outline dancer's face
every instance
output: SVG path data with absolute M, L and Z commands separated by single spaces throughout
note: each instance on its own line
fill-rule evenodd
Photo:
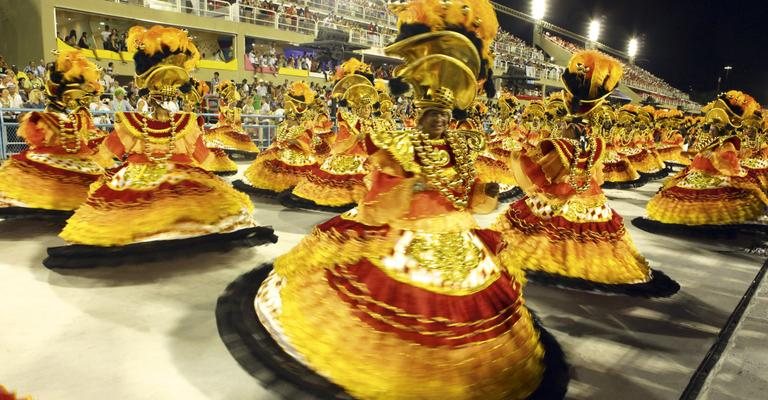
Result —
M 450 120 L 450 114 L 446 111 L 434 109 L 430 109 L 425 111 L 420 120 L 420 124 L 424 132 L 429 133 L 431 137 L 440 137 L 447 131 Z

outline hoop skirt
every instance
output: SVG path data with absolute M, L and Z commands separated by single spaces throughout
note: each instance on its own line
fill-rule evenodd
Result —
M 366 162 L 370 146 L 369 135 L 372 129 L 389 129 L 390 125 L 377 118 L 363 120 L 350 113 L 341 112 L 342 119 L 339 125 L 339 131 L 331 147 L 330 154 L 322 162 L 315 165 L 301 177 L 291 192 L 291 196 L 284 199 L 283 204 L 289 207 L 331 209 L 338 208 L 338 211 L 350 208 L 360 200 L 367 191 L 364 180 L 369 171 Z
M 768 200 L 760 187 L 740 165 L 738 154 L 740 142 L 736 137 L 720 138 L 701 151 L 694 159 L 691 165 L 669 180 L 649 202 L 647 206 L 648 217 L 652 220 L 667 224 L 694 225 L 727 225 L 753 221 L 763 215 Z
M 221 149 L 229 152 L 238 153 L 248 156 L 254 156 L 259 153 L 259 149 L 242 127 L 239 108 L 232 108 L 224 106 L 220 111 L 218 122 L 206 132 L 205 141 L 208 147 Z
M 691 164 L 691 159 L 683 154 L 683 146 L 684 138 L 677 132 L 667 135 L 668 137 L 660 142 L 656 147 L 658 153 L 661 160 L 666 164 L 672 164 L 684 166 L 687 166 Z
M 174 113 L 171 123 L 152 120 L 138 113 L 118 113 L 115 129 L 104 142 L 100 154 L 106 156 L 126 157 L 126 161 L 122 166 L 106 175 L 92 187 L 87 200 L 68 221 L 60 236 L 69 243 L 96 246 L 120 246 L 149 241 L 180 239 L 218 233 L 225 233 L 256 226 L 252 216 L 253 206 L 247 196 L 234 190 L 222 179 L 192 164 L 202 162 L 209 154 L 200 134 L 201 120 L 191 113 Z M 164 152 L 167 156 L 161 158 L 156 155 Z
M 301 177 L 313 168 L 317 162 L 312 150 L 313 130 L 308 122 L 301 123 L 290 126 L 290 122 L 285 121 L 279 125 L 275 141 L 264 151 L 258 155 L 256 159 L 244 172 L 242 183 L 236 181 L 236 186 L 240 189 L 258 194 L 268 194 L 275 195 L 295 187 Z
M 603 162 L 603 177 L 604 179 L 603 188 L 627 188 L 641 185 L 643 182 L 640 175 L 634 167 L 626 155 L 619 152 L 614 145 L 610 144 L 606 144 L 605 155 Z
M 104 172 L 103 168 L 94 160 L 93 151 L 88 147 L 89 127 L 93 125 L 87 112 L 74 112 L 68 115 L 50 112 L 31 112 L 24 115 L 20 121 L 18 135 L 26 140 L 30 148 L 10 157 L 0 168 L 0 212 L 4 215 L 13 210 L 31 212 L 42 210 L 72 211 L 86 201 L 89 186 L 99 178 Z
M 535 151 L 521 155 L 512 161 L 518 164 L 518 180 L 527 194 L 524 198 L 510 205 L 507 212 L 499 216 L 492 229 L 501 232 L 508 246 L 500 255 L 501 263 L 509 270 L 525 269 L 533 280 L 578 288 L 643 296 L 669 296 L 678 290 L 679 286 L 659 271 L 652 271 L 644 257 L 639 254 L 623 224 L 622 217 L 607 205 L 607 199 L 600 188 L 602 165 L 606 150 L 602 139 L 596 138 L 594 151 L 590 153 L 591 159 L 580 157 L 577 166 L 580 171 L 589 171 L 576 182 L 583 191 L 576 190 L 572 184 L 571 160 L 574 156 L 575 141 L 567 139 L 543 140 Z
M 409 177 L 388 154 L 377 153 L 370 188 L 358 207 L 319 226 L 295 248 L 275 261 L 274 269 L 262 283 L 255 296 L 238 303 L 234 298 L 237 284 L 219 300 L 219 329 L 233 353 L 245 365 L 249 365 L 232 334 L 248 343 L 254 332 L 232 318 L 237 302 L 245 314 L 257 313 L 259 325 L 271 335 L 270 345 L 330 383 L 318 389 L 315 378 L 274 367 L 274 372 L 298 387 L 312 388 L 312 394 L 337 398 L 336 387 L 358 399 L 518 399 L 530 397 L 563 398 L 568 377 L 561 352 L 552 338 L 537 326 L 522 297 L 522 281 L 518 273 L 501 269 L 495 259 L 502 243 L 496 233 L 478 228 L 469 210 L 457 210 L 438 190 L 414 190 L 418 177 Z M 477 190 L 470 204 L 488 208 L 488 200 Z M 262 354 L 264 343 L 247 345 L 252 354 Z

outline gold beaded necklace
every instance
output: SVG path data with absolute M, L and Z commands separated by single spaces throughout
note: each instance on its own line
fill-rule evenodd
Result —
M 169 120 L 170 126 L 167 128 L 156 129 L 148 127 L 148 120 L 145 116 L 138 119 L 140 120 L 142 137 L 144 141 L 143 146 L 143 152 L 147 157 L 151 161 L 158 163 L 166 162 L 171 158 L 175 151 L 175 137 L 178 127 L 178 121 L 171 115 Z M 156 150 L 158 146 L 162 146 L 161 155 L 156 157 Z M 158 134 L 163 136 L 158 137 L 150 135 L 150 133 Z M 148 143 L 154 145 L 149 147 Z
M 570 164 L 568 179 L 568 183 L 576 192 L 581 193 L 589 189 L 591 185 L 591 171 L 594 165 L 594 160 L 597 149 L 597 141 L 592 134 L 586 133 L 582 133 L 587 137 L 587 143 L 583 149 L 579 139 L 568 139 L 574 146 L 573 157 Z M 586 167 L 582 172 L 578 166 L 581 156 L 586 150 Z
M 64 115 L 58 117 L 57 121 L 59 128 L 59 136 L 61 144 L 65 151 L 72 154 L 77 153 L 81 150 L 81 143 L 80 132 L 81 126 L 80 119 L 75 115 Z

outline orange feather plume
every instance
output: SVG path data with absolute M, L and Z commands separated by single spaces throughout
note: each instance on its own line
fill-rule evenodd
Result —
M 200 59 L 200 54 L 197 48 L 188 35 L 186 31 L 175 28 L 156 25 L 148 29 L 141 26 L 135 26 L 129 29 L 126 41 L 129 52 L 140 51 L 150 56 L 162 51 L 166 48 L 173 52 L 188 52 L 191 54 L 184 63 L 183 67 L 188 71 L 192 70 Z
M 64 82 L 72 82 L 81 80 L 85 81 L 82 86 L 93 91 L 101 91 L 102 87 L 99 81 L 101 74 L 101 70 L 94 63 L 90 61 L 78 50 L 74 50 L 58 54 L 55 64 L 56 70 L 62 73 Z

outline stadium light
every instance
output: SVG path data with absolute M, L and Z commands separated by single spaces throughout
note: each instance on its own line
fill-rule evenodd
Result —
M 588 39 L 593 42 L 597 42 L 599 38 L 601 30 L 601 23 L 599 20 L 595 19 L 590 22 L 588 32 Z
M 638 50 L 639 46 L 639 42 L 636 38 L 632 38 L 629 40 L 627 52 L 630 58 L 633 59 L 636 57 Z
M 546 13 L 547 4 L 546 0 L 532 0 L 531 7 L 531 15 L 535 20 L 540 21 L 543 19 Z

